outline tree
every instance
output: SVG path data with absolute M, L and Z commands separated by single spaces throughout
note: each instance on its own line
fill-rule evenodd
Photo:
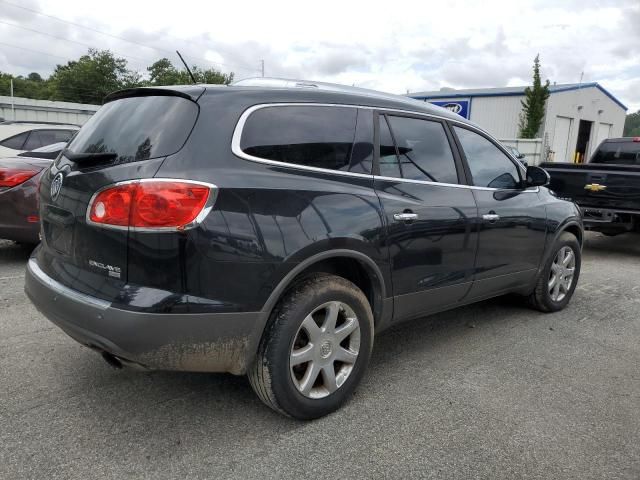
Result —
M 43 79 L 40 74 L 39 74 L 36 72 L 32 72 L 27 76 L 27 80 L 35 82 L 42 82 L 43 80 Z
M 168 58 L 162 58 L 147 68 L 149 75 L 148 85 L 155 86 L 192 84 L 193 82 L 186 69 L 177 69 Z M 198 83 L 219 84 L 228 84 L 233 81 L 234 73 L 225 74 L 213 68 L 203 69 L 195 65 L 190 68 Z
M 539 54 L 534 58 L 533 73 L 533 86 L 525 88 L 525 99 L 521 101 L 523 109 L 520 118 L 520 138 L 535 138 L 538 134 L 544 117 L 546 102 L 549 96 L 549 79 L 542 85 L 540 74 L 540 65 Z
M 638 112 L 631 114 L 627 115 L 626 117 L 623 136 L 628 137 L 640 137 L 640 109 Z
M 79 103 L 102 104 L 105 96 L 111 92 L 125 88 L 144 86 L 181 85 L 193 83 L 186 69 L 177 69 L 167 57 L 160 59 L 147 68 L 149 79 L 144 81 L 138 72 L 129 69 L 125 59 L 116 57 L 108 50 L 89 49 L 87 53 L 76 60 L 69 61 L 66 65 L 57 65 L 52 75 L 48 78 L 44 78 L 36 72 L 32 72 L 26 77 L 0 72 L 0 95 L 10 95 L 10 87 L 12 80 L 14 96 L 28 98 L 66 101 Z M 193 65 L 192 71 L 198 83 L 227 84 L 233 82 L 234 73 L 225 74 L 213 68 L 203 68 Z
M 13 80 L 13 94 L 17 97 L 23 97 L 37 99 L 48 99 L 50 95 L 49 85 L 36 73 L 32 73 L 26 78 L 19 76 L 14 76 L 10 74 L 0 72 L 0 95 L 4 95 L 9 96 L 11 91 L 11 80 Z
M 54 96 L 69 101 L 80 103 L 101 104 L 105 96 L 111 92 L 140 84 L 140 78 L 138 74 L 127 69 L 127 63 L 125 59 L 116 57 L 108 50 L 101 51 L 94 49 L 89 49 L 88 53 L 82 56 L 76 61 L 70 61 L 65 65 L 58 65 L 49 79 L 53 86 Z

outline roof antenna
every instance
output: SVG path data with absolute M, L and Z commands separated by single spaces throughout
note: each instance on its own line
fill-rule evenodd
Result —
M 197 84 L 199 82 L 197 82 L 195 77 L 189 68 L 187 64 L 178 50 L 176 50 L 176 52 L 186 69 L 190 76 L 193 82 L 193 84 Z

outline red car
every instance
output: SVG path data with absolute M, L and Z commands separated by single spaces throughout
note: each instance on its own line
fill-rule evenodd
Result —
M 30 244 L 39 244 L 40 220 L 38 210 L 38 189 L 40 178 L 42 174 L 65 146 L 65 141 L 43 147 L 14 157 L 0 158 L 0 238 L 13 240 L 19 243 Z

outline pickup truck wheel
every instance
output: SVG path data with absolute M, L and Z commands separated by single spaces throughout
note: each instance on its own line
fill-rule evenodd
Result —
M 529 298 L 529 302 L 532 307 L 544 312 L 554 312 L 564 309 L 569 302 L 574 292 L 579 278 L 581 263 L 581 253 L 580 246 L 575 236 L 569 233 L 563 233 L 554 244 L 553 250 L 538 278 L 535 289 Z
M 353 284 L 342 277 L 320 273 L 306 278 L 296 284 L 279 303 L 271 317 L 260 344 L 256 359 L 249 371 L 249 379 L 253 389 L 265 404 L 278 412 L 302 420 L 314 419 L 335 411 L 349 398 L 365 372 L 371 353 L 373 342 L 373 317 L 370 305 L 364 293 Z

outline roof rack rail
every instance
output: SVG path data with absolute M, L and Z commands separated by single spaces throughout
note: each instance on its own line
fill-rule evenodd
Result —
M 314 89 L 346 93 L 359 94 L 397 100 L 408 100 L 408 97 L 393 94 L 365 88 L 330 83 L 305 80 L 270 77 L 253 77 L 240 80 L 233 83 L 229 86 L 246 87 L 286 88 L 301 88 Z

